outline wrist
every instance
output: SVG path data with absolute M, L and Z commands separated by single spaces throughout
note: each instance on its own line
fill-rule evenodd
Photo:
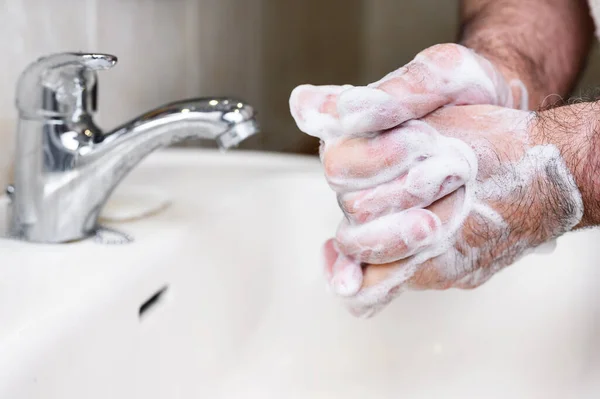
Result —
M 554 108 L 536 113 L 532 127 L 532 137 L 535 145 L 554 145 L 559 151 L 572 176 L 582 198 L 584 211 L 582 219 L 576 228 L 580 228 L 600 225 L 600 102 L 587 102 Z
M 461 43 L 475 52 L 475 53 L 489 61 L 504 81 L 510 90 L 512 97 L 512 108 L 527 110 L 536 108 L 542 101 L 540 91 L 536 89 L 543 86 L 539 76 L 532 71 L 533 67 L 527 67 L 527 63 L 524 55 L 520 53 L 517 49 L 501 41 L 494 33 L 479 32 L 478 34 L 464 38 Z

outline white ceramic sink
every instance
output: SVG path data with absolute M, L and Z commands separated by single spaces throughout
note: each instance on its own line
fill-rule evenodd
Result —
M 317 159 L 289 156 L 171 149 L 151 155 L 122 185 L 161 189 L 172 198 L 172 206 L 155 216 L 112 226 L 133 236 L 136 241 L 125 245 L 103 245 L 90 240 L 75 244 L 48 246 L 1 240 L 0 247 L 0 399 L 21 399 L 332 398 L 458 398 L 511 399 L 598 398 L 600 374 L 600 278 L 599 231 L 590 231 L 563 236 L 551 255 L 530 255 L 475 291 L 407 292 L 372 320 L 355 319 L 326 291 L 320 268 L 320 244 L 334 232 L 340 216 L 334 196 L 324 182 Z M 142 305 L 163 289 L 155 301 Z

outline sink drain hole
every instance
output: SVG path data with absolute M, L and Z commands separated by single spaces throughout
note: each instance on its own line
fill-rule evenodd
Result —
M 140 319 L 144 317 L 150 310 L 154 308 L 162 302 L 168 289 L 168 285 L 166 285 L 160 289 L 140 305 L 138 313 Z

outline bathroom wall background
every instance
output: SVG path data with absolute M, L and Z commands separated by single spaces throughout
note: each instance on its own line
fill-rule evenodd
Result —
M 238 96 L 255 105 L 259 112 L 264 133 L 243 144 L 243 148 L 291 152 L 314 153 L 318 143 L 296 130 L 287 107 L 287 99 L 292 88 L 301 83 L 343 83 L 362 84 L 373 81 L 410 60 L 418 51 L 432 44 L 454 40 L 457 32 L 457 0 L 94 0 L 0 0 L 0 24 L 3 33 L 0 48 L 4 61 L 0 71 L 0 183 L 3 187 L 8 180 L 13 148 L 16 115 L 13 103 L 16 79 L 26 65 L 41 55 L 63 51 L 91 51 L 112 53 L 119 57 L 118 66 L 100 75 L 98 120 L 101 127 L 110 128 L 142 112 L 165 102 L 193 96 L 226 95 Z M 589 87 L 600 82 L 600 57 L 596 48 L 579 87 Z

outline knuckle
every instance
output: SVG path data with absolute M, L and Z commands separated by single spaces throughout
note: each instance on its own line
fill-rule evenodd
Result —
M 338 147 L 331 147 L 324 151 L 321 156 L 325 175 L 328 178 L 334 177 L 338 177 L 342 174 L 344 167 L 343 159 L 341 151 Z
M 466 51 L 466 48 L 460 45 L 451 43 L 444 44 L 440 44 L 429 47 L 421 52 L 418 57 L 422 58 L 439 66 L 439 67 L 450 68 L 456 66 L 460 61 L 464 59 Z

